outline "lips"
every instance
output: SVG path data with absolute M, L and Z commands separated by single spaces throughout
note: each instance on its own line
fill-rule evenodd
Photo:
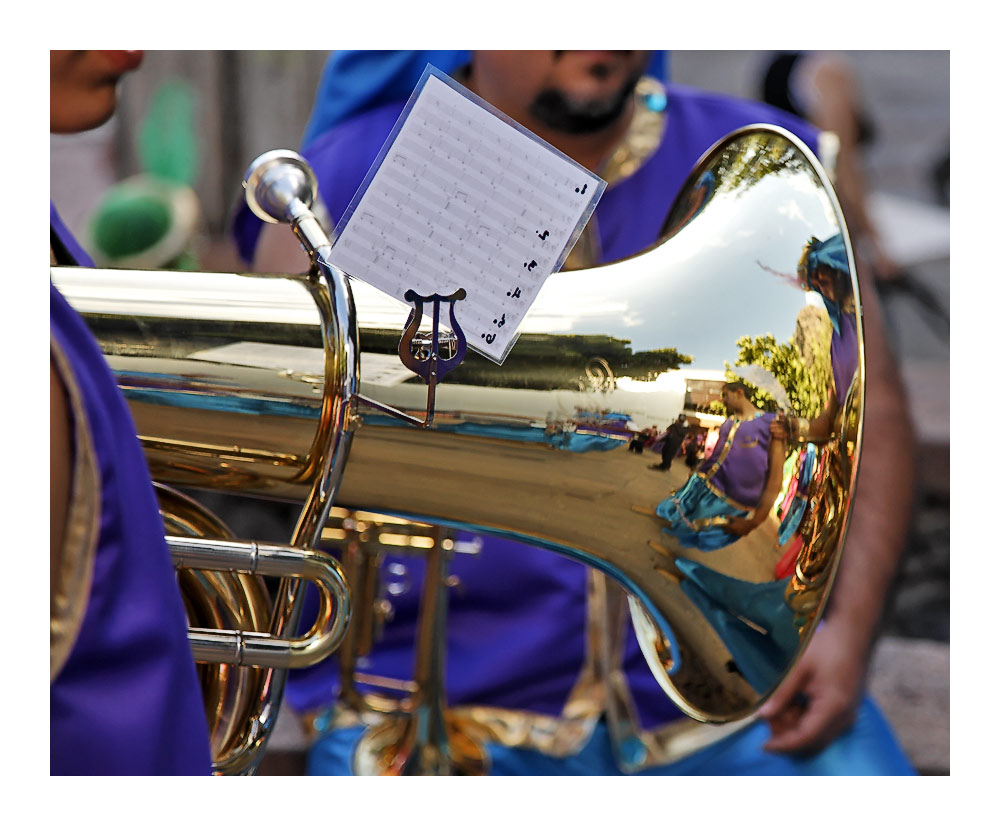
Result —
M 140 50 L 133 50 L 129 51 L 123 50 L 103 50 L 99 52 L 104 58 L 107 63 L 115 70 L 122 73 L 134 70 L 140 65 L 143 59 L 144 52 Z

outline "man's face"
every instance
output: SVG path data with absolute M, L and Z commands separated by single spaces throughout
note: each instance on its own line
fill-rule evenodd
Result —
M 733 414 L 737 412 L 739 401 L 742 396 L 738 391 L 723 388 L 722 393 L 722 400 L 725 406 L 727 414 Z
M 97 127 L 110 118 L 116 106 L 116 84 L 123 74 L 138 66 L 142 59 L 142 51 L 54 51 L 50 52 L 50 131 L 60 133 L 80 132 Z
M 835 286 L 835 281 L 833 276 L 827 268 L 821 266 L 816 269 L 813 275 L 812 280 L 814 286 L 823 296 L 832 301 L 836 301 Z
M 474 59 L 475 78 L 480 93 L 510 116 L 520 120 L 526 113 L 549 129 L 570 134 L 585 134 L 598 131 L 615 122 L 624 112 L 636 83 L 648 63 L 649 51 L 478 51 Z

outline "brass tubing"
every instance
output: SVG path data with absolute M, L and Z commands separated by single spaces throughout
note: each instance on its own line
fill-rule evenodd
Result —
M 248 666 L 280 668 L 300 668 L 314 664 L 332 653 L 344 637 L 350 614 L 347 582 L 337 562 L 325 554 L 282 545 L 182 537 L 166 537 L 176 567 L 220 571 L 232 571 L 311 580 L 320 588 L 320 612 L 312 628 L 303 636 L 290 639 L 276 639 L 267 634 L 216 629 L 190 629 L 189 636 L 196 661 Z

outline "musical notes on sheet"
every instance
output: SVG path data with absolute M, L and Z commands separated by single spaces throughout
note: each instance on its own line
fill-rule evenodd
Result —
M 456 317 L 474 348 L 501 362 L 545 279 L 560 265 L 592 212 L 606 183 L 521 127 L 496 114 L 453 81 L 429 67 L 406 115 L 397 125 L 374 173 L 356 196 L 340 228 L 330 259 L 335 266 L 401 300 L 409 288 L 421 294 L 448 294 L 463 287 L 469 297 L 456 304 Z

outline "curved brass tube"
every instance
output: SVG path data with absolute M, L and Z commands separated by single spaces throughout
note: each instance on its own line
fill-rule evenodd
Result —
M 218 571 L 238 571 L 247 573 L 310 580 L 319 587 L 320 601 L 319 613 L 312 627 L 302 635 L 289 639 L 277 638 L 262 632 L 228 630 L 216 628 L 191 628 L 189 634 L 195 661 L 202 662 L 284 669 L 306 667 L 320 661 L 333 652 L 343 639 L 350 617 L 350 604 L 347 584 L 338 562 L 328 555 L 283 545 L 168 536 L 166 540 L 176 568 Z

